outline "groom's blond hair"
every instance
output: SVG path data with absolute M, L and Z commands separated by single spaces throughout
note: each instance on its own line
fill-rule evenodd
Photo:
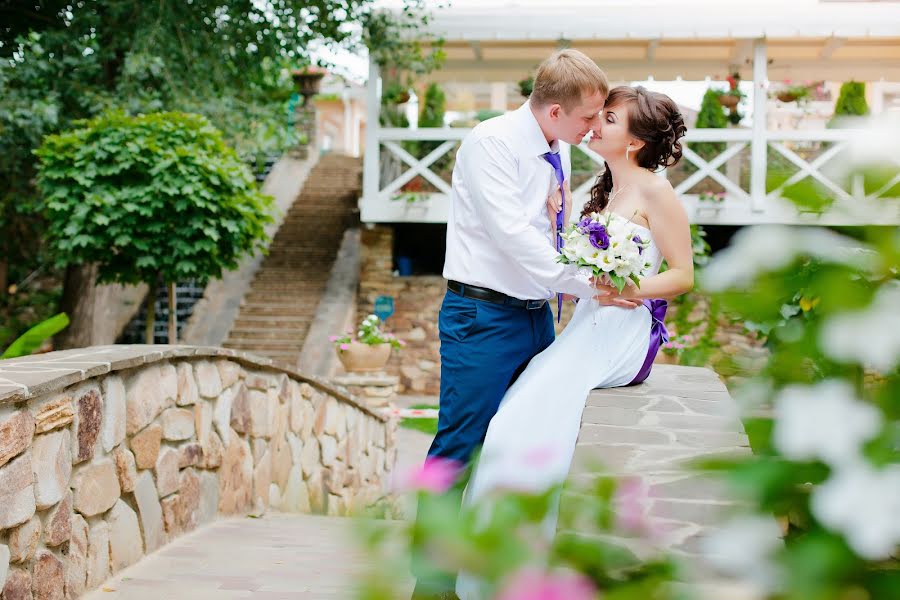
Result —
M 569 112 L 581 104 L 582 98 L 599 92 L 605 97 L 609 92 L 609 83 L 607 77 L 594 61 L 580 51 L 573 49 L 565 49 L 557 52 L 548 58 L 539 66 L 535 76 L 530 102 L 536 106 L 545 106 L 549 104 L 560 104 L 565 111 Z

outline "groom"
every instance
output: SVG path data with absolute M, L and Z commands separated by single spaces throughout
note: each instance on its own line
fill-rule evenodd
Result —
M 439 314 L 441 382 L 438 430 L 428 456 L 446 458 L 467 464 L 476 448 L 482 444 L 489 424 L 505 392 L 531 359 L 554 340 L 553 318 L 549 301 L 555 291 L 590 299 L 596 293 L 588 277 L 578 274 L 576 267 L 558 263 L 554 241 L 548 229 L 547 198 L 569 176 L 569 144 L 577 144 L 597 125 L 609 88 L 606 76 L 592 60 L 577 50 L 569 49 L 552 54 L 537 70 L 530 100 L 517 110 L 479 124 L 464 140 L 457 154 L 453 175 L 444 275 L 449 285 Z M 419 581 L 412 598 L 454 598 L 452 577 L 442 581 Z M 627 300 L 607 302 L 633 307 Z

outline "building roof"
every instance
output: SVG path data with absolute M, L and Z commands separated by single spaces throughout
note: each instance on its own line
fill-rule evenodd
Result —
M 613 79 L 627 80 L 654 77 L 659 79 L 721 77 L 736 68 L 746 80 L 751 77 L 753 39 L 767 39 L 770 79 L 823 79 L 900 80 L 900 3 L 797 0 L 710 1 L 706 0 L 598 0 L 579 2 L 575 0 L 455 0 L 451 7 L 434 10 L 428 29 L 445 40 L 446 66 L 433 77 L 440 80 L 496 81 L 521 79 L 560 45 L 578 48 L 596 60 Z

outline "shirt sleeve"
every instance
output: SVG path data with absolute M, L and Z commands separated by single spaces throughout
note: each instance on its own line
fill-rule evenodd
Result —
M 473 143 L 461 158 L 464 175 L 470 183 L 468 189 L 476 212 L 488 234 L 500 249 L 532 275 L 535 280 L 553 291 L 568 293 L 584 298 L 592 297 L 596 292 L 589 282 L 589 276 L 579 272 L 575 265 L 565 265 L 557 262 L 558 253 L 548 241 L 546 234 L 530 224 L 523 201 L 519 194 L 518 169 L 514 155 L 502 141 L 493 137 L 486 137 Z

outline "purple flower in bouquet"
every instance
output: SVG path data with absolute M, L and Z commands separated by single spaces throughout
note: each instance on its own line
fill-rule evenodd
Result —
M 644 243 L 640 236 L 636 235 L 631 239 L 635 242 L 639 245 L 638 251 L 640 255 L 641 253 L 642 255 L 644 249 L 643 245 Z
M 605 250 L 609 248 L 610 240 L 606 227 L 604 225 L 593 220 L 589 217 L 585 217 L 578 225 L 581 232 L 588 235 L 591 244 L 598 249 Z
M 610 239 L 605 227 L 604 228 L 601 224 L 596 231 L 591 231 L 589 238 L 592 245 L 596 248 L 603 250 L 609 249 Z

